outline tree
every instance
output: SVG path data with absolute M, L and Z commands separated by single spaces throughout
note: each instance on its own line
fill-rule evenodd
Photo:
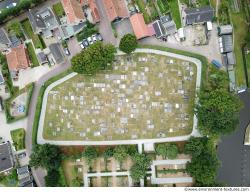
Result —
M 214 136 L 222 134 L 227 134 L 233 132 L 237 126 L 239 122 L 239 112 L 241 107 L 241 103 L 238 97 L 232 93 L 226 91 L 221 89 L 217 90 L 211 91 L 204 91 L 200 93 L 199 100 L 199 104 L 195 108 L 195 112 L 199 120 L 199 124 L 198 128 L 202 134 L 207 135 Z
M 105 45 L 100 42 L 96 42 L 96 43 L 90 46 L 89 48 L 73 57 L 71 61 L 72 65 L 72 69 L 76 72 L 82 74 L 87 74 L 92 75 L 98 72 L 99 70 L 103 70 L 107 69 L 109 63 L 110 65 L 113 60 L 114 60 L 116 50 L 114 46 L 110 44 Z
M 166 154 L 169 159 L 175 159 L 177 157 L 178 153 L 178 148 L 176 144 L 172 143 L 170 144 L 168 144 L 167 147 L 167 154 Z
M 46 144 L 42 145 L 36 145 L 33 150 L 33 152 L 30 157 L 30 166 L 35 167 L 35 168 L 40 167 L 44 168 L 48 170 L 57 170 L 59 167 L 61 163 L 62 159 L 62 155 L 58 147 L 54 145 Z
M 90 165 L 92 161 L 96 159 L 98 157 L 98 153 L 95 147 L 91 146 L 87 146 L 89 147 L 86 147 L 82 154 L 82 155 L 86 160 L 88 165 Z
M 248 46 L 250 46 L 250 29 L 249 29 L 247 34 L 245 38 L 245 40 Z
M 164 160 L 167 156 L 167 148 L 165 144 L 159 144 L 157 145 L 155 150 L 157 155 L 159 155 L 163 156 Z
M 59 182 L 58 183 L 60 176 L 59 171 L 57 170 L 49 170 L 47 174 L 47 176 L 45 176 L 45 185 L 48 187 L 57 187 Z
M 167 143 L 169 144 L 158 144 L 156 148 L 156 154 L 158 155 L 162 155 L 164 159 L 165 158 L 168 157 L 170 159 L 175 159 L 177 157 L 178 153 L 178 148 L 176 144 L 172 143 Z
M 108 148 L 104 151 L 103 156 L 106 161 L 107 159 L 112 157 L 114 154 L 114 149 L 112 148 Z
M 131 34 L 127 34 L 123 36 L 120 42 L 119 47 L 120 50 L 128 54 L 129 54 L 135 50 L 137 46 L 137 40 L 135 36 L 136 35 Z
M 145 154 L 141 154 L 137 153 L 132 157 L 134 161 L 134 165 L 131 167 L 130 171 L 132 179 L 137 182 L 141 179 L 142 179 L 146 176 L 148 167 L 149 167 L 151 163 L 151 159 L 147 156 Z
M 199 156 L 195 157 L 192 158 L 191 162 L 188 162 L 186 166 L 186 169 L 188 173 L 192 175 L 195 179 L 196 183 L 202 186 L 206 186 L 211 184 L 215 182 L 216 175 L 217 173 L 217 169 L 219 166 L 219 162 L 217 158 L 216 153 L 211 153 L 207 151 L 203 151 Z
M 9 32 L 13 32 L 18 38 L 23 38 L 23 33 L 21 29 L 21 25 L 20 22 L 14 21 L 14 22 L 12 21 L 8 23 L 7 27 L 9 30 Z
M 201 154 L 204 150 L 208 149 L 208 138 L 206 137 L 191 137 L 187 142 L 185 145 L 184 150 L 185 153 L 188 154 L 192 155 L 192 157 L 196 157 L 200 155 L 201 155 Z
M 228 75 L 225 71 L 221 70 L 218 70 L 216 67 L 212 66 L 211 68 L 210 66 L 210 71 L 208 80 L 209 84 L 208 82 L 208 88 L 209 90 L 222 89 L 227 90 L 229 86 L 229 79 Z
M 116 146 L 114 150 L 114 158 L 121 164 L 128 156 L 128 152 L 126 146 L 120 145 L 118 146 Z

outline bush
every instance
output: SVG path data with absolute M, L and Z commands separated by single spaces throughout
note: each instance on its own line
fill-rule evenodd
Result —
M 128 34 L 126 35 L 124 35 L 121 40 L 119 45 L 119 49 L 124 52 L 128 54 L 129 54 L 134 51 L 137 47 L 137 40 L 135 36 L 136 35 Z

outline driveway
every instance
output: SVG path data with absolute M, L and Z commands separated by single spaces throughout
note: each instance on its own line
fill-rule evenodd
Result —
M 68 43 L 68 48 L 70 52 L 71 56 L 70 54 L 70 58 L 71 58 L 78 53 L 81 52 L 81 48 L 76 38 L 74 37 L 72 38 L 70 38 L 67 43 Z
M 32 132 L 33 124 L 36 108 L 37 101 L 39 93 L 41 87 L 46 81 L 52 77 L 57 75 L 66 70 L 70 67 L 70 62 L 68 61 L 64 63 L 56 66 L 56 68 L 46 74 L 38 80 L 35 84 L 32 96 L 30 103 L 29 113 L 28 118 L 28 123 L 26 131 L 25 146 L 26 144 L 27 155 L 30 156 L 32 152 Z M 32 173 L 36 182 L 39 187 L 41 187 L 45 186 L 44 177 L 46 174 L 46 170 L 39 168 L 41 169 L 32 169 Z
M 217 176 L 217 180 L 225 183 L 230 186 L 241 187 L 241 186 L 250 187 L 250 146 L 246 146 L 242 143 L 244 143 L 244 138 L 245 130 L 247 126 L 250 121 L 250 92 L 244 92 L 239 95 L 240 99 L 244 102 L 244 107 L 240 113 L 240 122 L 239 127 L 232 135 L 223 137 L 221 142 L 218 147 L 218 156 L 221 161 L 221 165 L 218 172 Z
M 130 33 L 130 34 L 132 33 L 133 35 L 133 31 L 132 26 L 129 19 L 123 19 L 123 20 L 115 24 L 114 23 L 117 32 L 118 34 L 118 40 L 119 38 L 118 42 L 119 42 L 121 38 L 125 35 Z
M 100 17 L 99 31 L 103 37 L 104 41 L 106 42 L 113 43 L 111 44 L 116 45 L 117 43 L 117 41 L 113 34 L 111 24 L 108 19 L 108 17 L 104 8 L 104 1 L 102 0 L 97 0 L 96 2 Z

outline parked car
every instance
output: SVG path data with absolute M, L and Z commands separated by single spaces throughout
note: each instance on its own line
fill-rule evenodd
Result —
M 98 33 L 96 34 L 97 40 L 102 41 L 103 41 L 103 39 L 100 33 Z
M 94 35 L 93 33 L 92 38 L 92 40 L 95 42 L 98 40 L 95 33 Z
M 84 49 L 87 48 L 81 43 L 80 46 L 83 50 Z
M 68 48 L 64 48 L 64 51 L 66 55 L 70 55 L 70 52 Z
M 82 44 L 86 47 L 90 46 L 89 45 L 88 40 L 87 39 L 83 39 Z
M 92 39 L 92 37 L 88 37 L 87 40 L 90 45 L 94 43 Z

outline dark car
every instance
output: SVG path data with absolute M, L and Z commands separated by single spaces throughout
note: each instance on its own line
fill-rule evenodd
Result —
M 89 45 L 88 40 L 87 39 L 83 39 L 82 44 L 86 47 L 90 46 Z
M 103 41 L 103 39 L 100 33 L 97 33 L 96 36 L 97 40 L 102 41 Z
M 25 152 L 21 152 L 23 153 L 18 154 L 18 158 L 21 159 L 25 157 L 26 157 L 26 153 Z

